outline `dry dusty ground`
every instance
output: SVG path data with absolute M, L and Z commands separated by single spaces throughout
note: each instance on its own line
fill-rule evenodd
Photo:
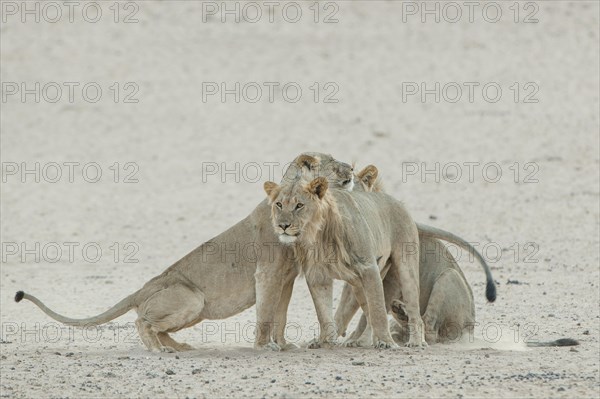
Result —
M 460 22 L 450 23 L 456 12 L 447 7 L 438 24 L 404 2 L 320 2 L 318 23 L 314 23 L 314 2 L 301 2 L 302 18 L 294 24 L 292 8 L 283 20 L 281 4 L 270 22 L 266 14 L 257 22 L 221 20 L 222 13 L 203 18 L 217 4 L 193 1 L 120 3 L 117 24 L 112 3 L 101 3 L 102 18 L 94 24 L 83 19 L 79 7 L 70 23 L 64 6 L 61 22 L 45 22 L 57 15 L 48 8 L 38 23 L 20 18 L 21 3 L 3 2 L 0 28 L 3 93 L 1 122 L 2 200 L 1 332 L 1 397 L 242 397 L 599 397 L 599 234 L 599 6 L 597 1 L 518 3 L 517 23 L 513 2 L 496 2 L 503 15 L 493 24 L 495 9 L 475 8 L 472 23 L 462 2 Z M 576 348 L 541 348 L 525 351 L 467 349 L 457 344 L 391 351 L 344 349 L 271 353 L 252 351 L 253 308 L 225 321 L 206 322 L 176 335 L 199 350 L 177 355 L 147 353 L 132 328 L 133 312 L 99 329 L 88 331 L 61 329 L 30 303 L 15 304 L 12 299 L 17 288 L 33 292 L 55 310 L 75 318 L 100 313 L 200 244 L 246 216 L 263 199 L 262 182 L 269 178 L 267 162 L 284 163 L 305 150 L 329 152 L 340 159 L 379 166 L 388 191 L 405 202 L 416 220 L 453 231 L 485 248 L 498 284 L 498 301 L 485 304 L 483 272 L 463 254 L 460 262 L 474 290 L 479 323 L 476 333 L 493 342 L 500 327 L 503 341 L 545 340 L 572 336 L 582 343 Z M 290 309 L 290 339 L 301 344 L 314 336 L 316 317 L 304 281 L 298 281 Z M 237 104 L 233 96 L 206 95 L 213 83 L 261 85 L 264 95 L 254 104 L 256 85 L 249 86 Z M 424 82 L 432 89 L 440 81 L 440 100 L 406 93 Z M 283 99 L 282 86 L 292 81 L 303 90 L 299 102 Z M 31 88 L 40 81 L 40 101 L 12 92 L 24 82 Z M 93 81 L 104 90 L 98 102 L 92 102 L 93 90 L 84 98 L 80 89 Z M 95 173 L 92 162 L 103 172 L 99 183 L 88 183 Z M 71 103 L 65 82 L 78 82 Z M 263 174 L 256 179 L 248 163 L 257 162 Z M 63 174 L 54 184 L 53 162 L 58 163 Z M 271 103 L 266 82 L 277 82 Z M 77 162 L 71 183 L 66 162 Z M 40 164 L 40 176 L 21 173 Z M 224 167 L 234 169 L 237 161 L 240 173 L 222 175 Z M 126 24 L 122 20 L 133 11 L 138 22 Z M 63 87 L 62 97 L 54 103 L 56 85 Z M 475 82 L 472 102 L 465 82 Z M 503 90 L 498 101 L 492 102 L 496 86 Z M 480 88 L 495 81 L 485 98 Z M 462 97 L 454 102 L 456 86 L 462 87 Z M 132 104 L 123 101 L 138 88 Z M 331 13 L 338 23 L 322 23 Z M 470 180 L 468 162 L 475 162 Z M 97 246 L 103 253 L 94 263 Z

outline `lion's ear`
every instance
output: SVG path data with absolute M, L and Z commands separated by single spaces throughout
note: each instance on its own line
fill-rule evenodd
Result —
M 309 155 L 303 155 L 305 154 L 298 156 L 296 160 L 296 165 L 301 169 L 305 168 L 311 171 L 318 167 L 320 161 L 316 158 Z
M 315 195 L 320 199 L 322 199 L 327 191 L 328 187 L 328 180 L 324 177 L 317 177 L 308 184 L 306 188 L 308 192 Z
M 267 196 L 272 197 L 273 193 L 274 195 L 279 187 L 279 185 L 278 184 L 271 181 L 268 181 L 264 183 L 263 187 L 267 195 Z
M 365 184 L 368 189 L 372 189 L 377 179 L 378 175 L 378 169 L 373 165 L 369 165 L 364 168 L 359 172 L 358 172 L 357 176 L 360 181 Z

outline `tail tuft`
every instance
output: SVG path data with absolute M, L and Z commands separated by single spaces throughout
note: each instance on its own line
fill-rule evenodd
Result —
M 562 339 L 555 340 L 554 343 L 555 345 L 553 346 L 574 346 L 579 345 L 579 342 L 577 340 L 569 338 L 560 338 Z
M 488 279 L 486 286 L 486 297 L 489 302 L 494 302 L 496 299 L 496 287 L 493 281 L 489 280 Z
M 15 302 L 19 302 L 23 299 L 25 294 L 24 291 L 18 291 L 15 296 Z
M 571 346 L 575 346 L 580 344 L 577 340 L 570 338 L 562 338 L 553 341 L 537 342 L 527 342 L 527 346 L 530 347 L 554 347 Z

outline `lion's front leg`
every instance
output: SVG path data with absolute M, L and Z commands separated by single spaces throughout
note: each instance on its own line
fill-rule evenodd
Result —
M 275 316 L 274 335 L 273 339 L 278 346 L 283 350 L 294 349 L 298 347 L 292 343 L 287 343 L 285 337 L 285 332 L 287 320 L 287 312 L 292 293 L 295 280 L 297 273 L 294 273 L 288 277 L 288 282 L 285 284 L 281 293 L 280 300 Z
M 266 349 L 279 351 L 281 348 L 271 340 L 273 329 L 274 331 L 274 319 L 281 297 L 283 280 L 280 272 L 274 271 L 272 266 L 259 265 L 255 274 L 256 284 L 256 312 L 257 322 L 255 343 L 254 345 L 255 349 Z
M 367 303 L 368 313 L 368 317 L 373 333 L 373 343 L 376 348 L 386 349 L 387 348 L 396 348 L 397 346 L 390 334 L 382 282 L 378 268 L 375 263 L 372 267 L 368 267 L 362 274 L 362 293 L 365 297 Z
M 336 346 L 338 333 L 333 317 L 333 281 L 331 278 L 321 277 L 317 279 L 307 276 L 306 279 L 309 290 L 314 303 L 320 327 L 320 335 L 318 340 L 314 340 L 309 344 L 309 348 L 315 349 L 315 348 Z

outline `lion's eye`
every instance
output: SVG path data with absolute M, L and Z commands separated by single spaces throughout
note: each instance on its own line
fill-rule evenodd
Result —
M 304 204 L 300 203 L 299 202 L 296 206 L 296 210 L 302 209 L 304 206 Z
M 282 203 L 280 202 L 276 202 L 276 206 L 280 209 L 282 209 Z

